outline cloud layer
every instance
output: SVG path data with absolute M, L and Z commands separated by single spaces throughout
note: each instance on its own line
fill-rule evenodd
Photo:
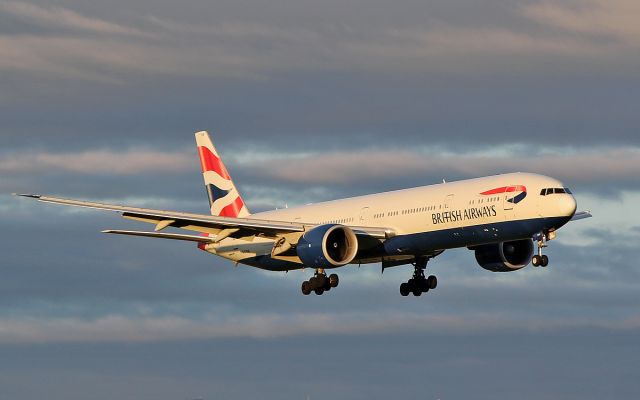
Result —
M 637 217 L 640 113 L 638 3 L 630 0 L 489 1 L 283 0 L 190 0 L 186 2 L 45 0 L 0 1 L 0 354 L 0 398 L 97 399 L 267 398 L 292 399 L 326 397 L 349 400 L 392 397 L 577 399 L 632 398 L 638 393 L 638 270 L 635 266 L 640 223 Z M 379 265 L 340 268 L 341 287 L 324 296 L 300 297 L 299 286 L 312 272 L 269 273 L 233 264 L 196 250 L 192 244 L 102 235 L 102 228 L 149 229 L 110 213 L 70 209 L 9 196 L 13 192 L 32 192 L 205 213 L 208 209 L 191 132 L 208 129 L 247 202 L 254 211 L 516 170 L 538 172 L 560 178 L 575 190 L 580 209 L 590 209 L 595 217 L 566 226 L 546 250 L 552 261 L 550 268 L 529 268 L 510 274 L 493 274 L 479 268 L 469 250 L 447 251 L 429 264 L 441 283 L 436 291 L 419 298 L 400 298 L 397 286 L 411 275 L 410 268 L 397 267 L 380 274 Z

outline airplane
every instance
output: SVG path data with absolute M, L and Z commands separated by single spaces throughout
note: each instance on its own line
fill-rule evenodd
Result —
M 251 214 L 206 131 L 194 133 L 210 208 L 210 215 L 140 208 L 31 194 L 16 194 L 43 202 L 119 212 L 123 218 L 155 225 L 154 231 L 104 230 L 104 233 L 196 242 L 199 249 L 235 262 L 270 271 L 287 271 L 309 268 L 315 271 L 312 277 L 301 284 L 303 295 L 320 295 L 338 286 L 340 278 L 334 272 L 328 276 L 326 271 L 350 264 L 381 263 L 382 269 L 411 264 L 414 268 L 412 277 L 400 285 L 400 294 L 418 296 L 436 288 L 438 283 L 435 275 L 424 276 L 428 261 L 449 249 L 466 248 L 472 251 L 479 266 L 493 272 L 512 272 L 529 265 L 546 267 L 550 260 L 542 251 L 567 222 L 592 217 L 589 211 L 576 212 L 576 201 L 569 188 L 556 179 L 534 173 L 511 173 L 386 192 Z M 199 233 L 195 234 L 161 232 L 170 227 Z

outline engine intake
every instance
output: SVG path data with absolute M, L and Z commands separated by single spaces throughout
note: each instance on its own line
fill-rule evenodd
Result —
M 530 239 L 519 240 L 485 245 L 474 247 L 476 260 L 481 267 L 487 270 L 495 272 L 508 272 L 520 269 L 529 264 L 534 251 L 533 241 Z
M 316 227 L 307 232 L 300 238 L 296 247 L 296 251 L 299 257 L 305 266 L 313 268 L 333 268 L 345 265 L 352 261 L 356 256 L 358 249 L 358 242 L 355 233 L 348 227 L 342 225 L 328 224 Z

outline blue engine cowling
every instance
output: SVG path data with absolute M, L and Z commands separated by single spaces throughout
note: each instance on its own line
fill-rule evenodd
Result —
M 358 242 L 355 233 L 348 227 L 342 225 L 328 224 L 316 227 L 307 232 L 300 238 L 296 247 L 296 251 L 300 259 L 306 267 L 315 268 L 333 268 L 345 265 L 352 261 L 356 256 L 358 249 Z
M 520 269 L 528 265 L 532 257 L 534 250 L 533 240 L 529 239 L 520 240 L 490 244 L 474 247 L 476 260 L 481 267 L 487 270 L 495 272 L 508 272 Z

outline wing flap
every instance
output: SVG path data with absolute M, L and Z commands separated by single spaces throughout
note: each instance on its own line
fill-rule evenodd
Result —
M 201 236 L 181 234 L 139 231 L 117 230 L 105 230 L 101 232 L 103 233 L 124 235 L 146 237 L 169 239 L 195 242 L 204 243 L 213 243 L 214 239 L 207 236 Z

